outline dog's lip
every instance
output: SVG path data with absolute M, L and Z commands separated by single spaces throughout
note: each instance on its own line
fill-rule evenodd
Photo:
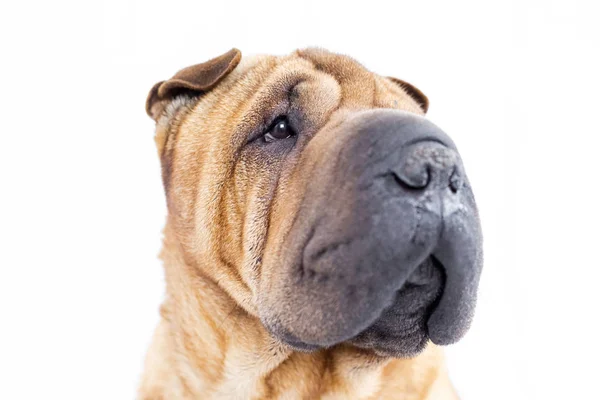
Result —
M 306 343 L 298 340 L 294 341 L 292 340 L 284 339 L 280 337 L 279 339 L 285 344 L 292 348 L 294 350 L 302 352 L 310 352 L 315 351 L 321 348 L 321 346 Z
M 307 343 L 299 339 L 294 335 L 288 332 L 281 328 L 276 331 L 271 327 L 267 324 L 264 324 L 269 333 L 283 343 L 288 346 L 295 350 L 303 352 L 311 352 L 322 348 L 322 346 Z
M 326 346 L 312 343 L 305 342 L 281 327 L 274 329 L 267 324 L 264 324 L 270 334 L 277 339 L 294 350 L 302 352 L 310 352 L 325 348 L 328 348 L 344 342 L 350 342 L 362 333 L 375 325 L 389 307 L 392 307 L 393 303 L 380 310 L 379 316 L 374 322 L 362 331 L 351 337 L 343 341 Z M 416 276 L 418 270 L 415 270 L 403 283 L 396 293 L 400 292 L 404 289 L 405 285 L 413 285 L 420 286 L 427 283 L 423 280 L 423 276 Z M 434 261 L 434 268 L 442 269 L 444 268 L 440 261 L 432 254 L 428 256 Z M 430 305 L 426 317 L 428 319 L 432 311 L 439 302 L 439 294 L 434 303 Z M 429 333 L 425 327 L 425 342 L 429 341 Z M 382 349 L 382 353 L 379 355 L 387 354 L 386 349 Z M 432 275 L 427 274 L 429 278 Z

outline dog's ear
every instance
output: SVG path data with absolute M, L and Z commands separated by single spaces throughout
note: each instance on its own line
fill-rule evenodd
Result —
M 176 96 L 183 93 L 198 94 L 205 92 L 211 89 L 237 66 L 241 59 L 241 52 L 234 48 L 226 53 L 203 63 L 191 66 L 183 69 L 178 72 L 169 80 L 156 83 L 151 89 L 147 97 L 146 104 L 146 111 L 149 116 L 156 120 L 161 114 L 167 104 Z
M 429 101 L 427 97 L 421 90 L 409 83 L 400 79 L 392 77 L 386 77 L 390 80 L 401 87 L 410 96 L 419 104 L 425 113 L 428 111 L 429 105 Z

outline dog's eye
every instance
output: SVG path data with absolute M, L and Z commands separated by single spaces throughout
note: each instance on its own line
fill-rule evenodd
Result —
M 270 129 L 267 132 L 264 136 L 265 142 L 269 143 L 273 142 L 277 140 L 285 139 L 291 137 L 295 134 L 288 121 L 286 118 L 277 119 Z

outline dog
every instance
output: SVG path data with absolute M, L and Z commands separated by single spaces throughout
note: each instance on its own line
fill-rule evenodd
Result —
M 456 399 L 457 395 L 448 377 L 441 347 L 460 340 L 472 321 L 482 263 L 482 236 L 476 204 L 458 152 L 450 137 L 424 117 L 430 102 L 420 90 L 403 80 L 376 75 L 349 57 L 310 47 L 287 55 L 243 57 L 237 48 L 209 61 L 183 69 L 170 79 L 154 85 L 147 96 L 146 111 L 157 122 L 155 139 L 161 163 L 168 213 L 161 256 L 165 267 L 166 296 L 160 310 L 161 317 L 148 352 L 139 391 L 139 399 Z

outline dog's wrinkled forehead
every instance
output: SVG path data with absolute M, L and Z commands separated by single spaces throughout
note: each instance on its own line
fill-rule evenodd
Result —
M 323 49 L 314 48 L 295 51 L 301 57 L 310 60 L 318 70 L 323 71 L 335 77 L 345 89 L 344 103 L 350 106 L 361 103 L 365 96 L 377 97 L 377 90 L 372 77 L 373 74 L 355 60 L 347 56 L 332 53 Z M 397 78 L 387 77 L 389 81 L 393 82 L 396 87 L 394 89 L 398 86 L 414 101 L 415 101 L 423 112 L 427 112 L 429 105 L 429 100 L 420 90 L 407 82 Z M 399 108 L 397 103 L 395 107 L 392 103 L 376 104 L 383 108 Z M 392 88 L 392 85 L 387 85 L 387 89 Z M 413 110 L 417 112 L 420 110 Z
M 292 59 L 297 58 L 309 61 L 316 70 L 332 76 L 341 86 L 343 93 L 343 101 L 342 106 L 359 107 L 371 102 L 373 106 L 385 108 L 400 108 L 417 113 L 425 113 L 430 105 L 427 97 L 416 87 L 400 79 L 391 77 L 383 78 L 377 77 L 352 58 L 317 48 L 310 48 L 297 51 L 288 56 L 279 57 L 280 62 L 286 62 Z M 222 55 L 203 63 L 194 65 L 183 69 L 178 72 L 169 80 L 156 83 L 149 92 L 146 103 L 146 111 L 155 121 L 165 109 L 169 102 L 181 95 L 197 96 L 206 93 L 214 88 L 237 68 L 243 70 L 238 72 L 245 72 L 252 69 L 253 65 L 265 58 L 276 59 L 272 56 L 253 56 L 241 63 L 242 57 L 241 52 L 235 48 Z M 388 98 L 382 93 L 391 92 L 399 95 Z

